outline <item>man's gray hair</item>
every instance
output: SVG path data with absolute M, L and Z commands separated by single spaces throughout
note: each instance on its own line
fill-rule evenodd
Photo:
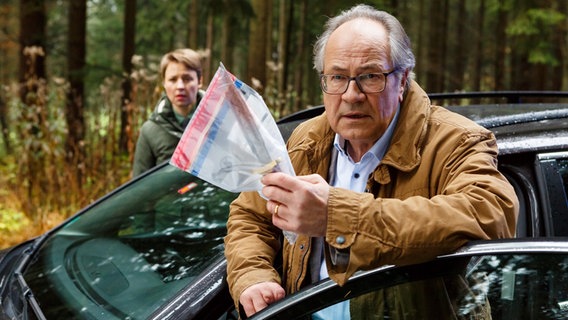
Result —
M 324 67 L 324 54 L 326 45 L 332 32 L 336 30 L 341 25 L 349 21 L 360 18 L 370 19 L 378 22 L 384 26 L 386 30 L 390 47 L 390 57 L 392 61 L 390 61 L 394 68 L 400 71 L 409 71 L 409 78 L 413 76 L 412 70 L 415 65 L 415 58 L 411 48 L 411 42 L 400 22 L 392 15 L 384 11 L 380 11 L 368 5 L 357 5 L 345 11 L 343 11 L 338 15 L 329 19 L 326 23 L 324 31 L 317 40 L 314 46 L 314 67 L 321 75 Z

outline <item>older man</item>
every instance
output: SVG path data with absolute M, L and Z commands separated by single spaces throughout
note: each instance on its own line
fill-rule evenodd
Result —
M 497 169 L 497 145 L 492 133 L 467 119 L 440 107 L 432 106 L 425 92 L 411 78 L 415 61 L 407 35 L 397 19 L 389 14 L 365 5 L 358 5 L 329 20 L 325 31 L 315 44 L 315 67 L 320 75 L 326 114 L 307 121 L 296 130 L 288 141 L 288 149 L 297 177 L 278 173 L 267 174 L 262 178 L 265 200 L 256 193 L 243 193 L 232 205 L 225 242 L 230 290 L 237 306 L 241 305 L 248 316 L 304 286 L 329 276 L 341 285 L 356 271 L 388 264 L 409 264 L 423 262 L 458 248 L 471 240 L 513 237 L 518 209 L 518 201 L 512 187 Z M 282 229 L 300 235 L 293 244 L 281 240 Z M 273 266 L 281 248 L 283 268 L 280 273 Z M 349 315 L 349 308 L 340 306 L 335 315 Z

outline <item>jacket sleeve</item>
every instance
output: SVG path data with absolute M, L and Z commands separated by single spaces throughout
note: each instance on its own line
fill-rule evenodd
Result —
M 139 175 L 156 165 L 156 158 L 150 144 L 150 140 L 147 136 L 149 129 L 149 122 L 147 122 L 141 127 L 139 138 L 138 138 L 135 150 L 133 164 L 133 175 L 134 177 Z
M 514 235 L 518 210 L 518 200 L 512 187 L 497 169 L 497 146 L 492 133 L 481 131 L 477 133 L 459 134 L 432 144 L 423 150 L 421 164 L 409 172 L 396 172 L 385 165 L 380 165 L 372 178 L 377 189 L 374 193 L 359 193 L 337 188 L 331 188 L 328 203 L 328 223 L 326 240 L 331 252 L 347 258 L 336 261 L 348 261 L 346 266 L 337 265 L 327 256 L 326 261 L 331 278 L 342 285 L 356 270 L 367 269 L 390 264 L 398 265 L 419 263 L 453 251 L 472 240 L 506 238 Z
M 230 206 L 230 213 L 227 224 L 228 231 L 225 240 L 225 255 L 227 259 L 227 268 L 228 272 L 227 279 L 232 298 L 238 311 L 239 305 L 238 300 L 243 290 L 254 284 L 268 281 L 281 283 L 280 276 L 273 267 L 276 257 L 281 245 L 280 239 L 281 231 L 272 225 L 271 215 L 266 209 L 266 201 L 260 197 L 257 192 L 243 192 Z

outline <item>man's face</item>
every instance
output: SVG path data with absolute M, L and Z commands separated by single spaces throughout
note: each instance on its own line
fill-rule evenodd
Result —
M 406 77 L 403 72 L 398 72 L 387 76 L 385 89 L 379 93 L 364 94 L 352 79 L 346 92 L 339 95 L 323 94 L 323 98 L 328 120 L 333 130 L 350 143 L 355 148 L 359 150 L 364 149 L 368 150 L 385 132 L 395 113 L 402 98 Z M 381 24 L 367 19 L 356 19 L 342 25 L 332 33 L 326 46 L 324 56 L 324 74 L 333 74 L 353 77 L 370 73 L 383 73 L 392 71 L 393 67 L 389 62 L 390 49 L 388 44 L 386 31 Z
M 174 62 L 170 62 L 167 66 L 165 71 L 163 84 L 167 97 L 171 102 L 175 111 L 182 116 L 187 116 L 191 111 L 192 106 L 196 101 L 198 89 L 201 87 L 201 82 L 195 70 L 189 68 L 182 63 Z

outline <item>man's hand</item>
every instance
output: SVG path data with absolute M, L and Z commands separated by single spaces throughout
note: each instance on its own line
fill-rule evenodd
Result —
M 267 210 L 273 213 L 273 224 L 280 229 L 310 236 L 324 236 L 327 228 L 327 203 L 329 195 L 329 185 L 322 177 L 316 174 L 311 175 L 294 177 L 280 172 L 265 174 L 261 181 L 264 185 L 262 192 L 270 201 L 267 202 Z
M 278 283 L 272 282 L 263 282 L 251 286 L 245 289 L 242 293 L 239 299 L 240 304 L 242 305 L 247 317 L 249 317 L 261 310 L 265 308 L 270 304 L 282 299 L 285 295 L 285 291 Z

